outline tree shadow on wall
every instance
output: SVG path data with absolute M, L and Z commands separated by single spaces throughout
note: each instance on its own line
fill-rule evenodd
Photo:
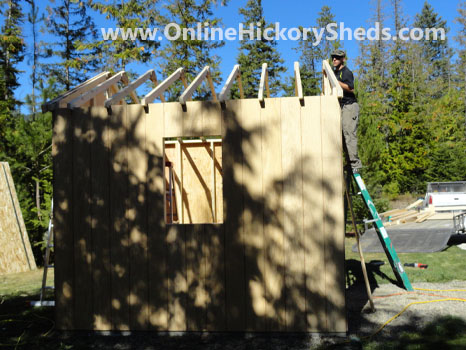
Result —
M 345 332 L 344 307 L 344 262 L 343 239 L 334 239 L 343 233 L 343 204 L 340 188 L 322 164 L 322 153 L 316 155 L 301 144 L 300 124 L 304 117 L 284 122 L 280 118 L 280 104 L 269 99 L 258 116 L 243 115 L 240 101 L 228 101 L 225 110 L 215 103 L 202 104 L 201 113 L 218 113 L 222 116 L 224 224 L 182 225 L 166 225 L 164 221 L 163 138 L 166 134 L 162 105 L 150 104 L 147 111 L 141 106 L 114 106 L 111 111 L 98 107 L 71 110 L 61 109 L 54 112 L 54 180 L 56 251 L 56 321 L 59 329 L 84 330 L 141 330 L 170 331 Z M 283 138 L 284 128 L 297 137 Z M 333 205 L 340 206 L 342 210 L 331 210 Z

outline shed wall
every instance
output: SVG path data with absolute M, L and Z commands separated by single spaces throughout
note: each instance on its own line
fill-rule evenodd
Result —
M 305 97 L 303 106 L 295 97 L 266 99 L 263 108 L 256 99 L 226 101 L 224 108 L 217 102 L 187 102 L 185 111 L 179 103 L 149 104 L 147 111 L 140 105 L 112 106 L 111 114 L 103 107 L 55 110 L 53 146 L 54 168 L 56 279 L 56 325 L 61 329 L 189 331 L 262 331 L 345 332 L 347 328 L 345 309 L 343 191 L 340 110 L 336 96 Z M 164 219 L 163 137 L 222 135 L 223 191 L 223 224 L 166 225 Z

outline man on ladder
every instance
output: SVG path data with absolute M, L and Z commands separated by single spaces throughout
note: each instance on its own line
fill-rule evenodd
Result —
M 353 176 L 364 202 L 372 217 L 369 222 L 373 223 L 375 229 L 399 284 L 409 291 L 413 290 L 409 279 L 393 246 L 381 219 L 376 209 L 372 199 L 359 173 L 362 164 L 358 156 L 357 143 L 357 130 L 359 118 L 359 106 L 354 91 L 354 77 L 352 73 L 345 65 L 346 53 L 341 50 L 334 50 L 331 55 L 335 75 L 343 91 L 343 96 L 340 100 L 344 146 L 348 169 L 348 174 Z M 354 216 L 350 197 L 347 191 L 347 198 L 353 217 L 354 224 Z M 362 258 L 361 245 L 357 244 Z M 355 224 L 356 234 L 359 242 L 358 232 Z M 349 179 L 347 182 L 347 190 L 348 192 Z M 370 293 L 368 289 L 369 298 L 371 298 Z
M 359 169 L 363 166 L 358 156 L 357 143 L 357 130 L 359 119 L 359 106 L 354 91 L 354 78 L 353 73 L 349 70 L 345 64 L 346 58 L 345 52 L 341 50 L 334 50 L 331 55 L 335 75 L 343 91 L 343 96 L 340 101 L 342 125 L 343 133 L 347 148 L 351 166 L 353 172 L 359 172 Z

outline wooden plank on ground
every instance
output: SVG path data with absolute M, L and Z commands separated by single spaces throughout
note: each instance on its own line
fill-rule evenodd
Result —
M 301 132 L 302 144 L 303 178 L 304 241 L 305 246 L 306 302 L 307 332 L 324 332 L 327 319 L 324 298 L 326 294 L 325 287 L 324 244 L 323 228 L 324 218 L 323 200 L 324 178 L 322 165 L 321 108 L 320 97 L 305 97 L 304 105 L 301 109 L 301 119 L 302 127 Z
M 92 250 L 91 227 L 91 174 L 90 161 L 91 119 L 88 108 L 78 108 L 72 110 L 72 116 L 74 125 L 73 146 L 73 213 L 74 239 L 74 254 L 75 298 L 74 302 L 75 312 L 75 329 L 82 330 L 88 330 L 93 328 L 92 291 Z
M 163 160 L 164 112 L 164 104 L 148 104 L 149 111 L 146 117 L 146 147 L 148 160 L 147 179 L 147 191 L 146 195 L 148 227 L 149 293 L 150 315 L 149 319 L 150 325 L 150 329 L 158 331 L 168 331 L 168 292 L 167 269 L 167 245 L 165 231 L 164 207 L 165 201 L 163 178 L 163 171 L 164 167 Z
M 265 331 L 265 313 L 266 301 L 264 277 L 265 260 L 263 218 L 264 214 L 262 176 L 262 153 L 261 148 L 262 136 L 260 104 L 254 98 L 241 101 L 241 114 L 239 119 L 242 126 L 243 176 L 243 201 L 244 205 L 243 214 L 243 239 L 245 250 L 246 310 L 246 331 Z
M 90 156 L 91 158 L 91 204 L 92 222 L 91 226 L 92 234 L 92 255 L 93 315 L 94 329 L 103 331 L 111 330 L 111 273 L 110 250 L 110 225 L 109 208 L 110 204 L 109 183 L 109 158 L 110 146 L 108 136 L 108 117 L 107 109 L 103 107 L 94 107 L 90 109 L 92 120 L 92 135 Z
M 296 331 L 303 331 L 307 330 L 305 312 L 306 308 L 305 297 L 305 258 L 303 248 L 303 196 L 301 134 L 300 102 L 298 97 L 281 98 L 282 157 L 283 177 L 283 197 L 284 219 L 283 227 L 284 233 L 284 241 L 286 260 L 286 274 L 285 278 L 286 294 L 286 330 L 291 332 Z
M 265 99 L 264 108 L 261 108 L 262 152 L 262 177 L 264 208 L 264 247 L 266 255 L 264 274 L 266 297 L 266 331 L 282 331 L 286 330 L 285 317 L 285 258 L 283 246 L 283 226 L 284 214 L 283 210 L 282 155 L 280 98 Z
M 55 259 L 56 265 L 54 270 L 56 303 L 55 310 L 55 320 L 57 329 L 62 330 L 74 330 L 74 252 L 72 199 L 73 193 L 73 164 L 72 160 L 73 134 L 73 125 L 70 110 L 61 108 L 55 110 L 53 114 L 53 131 L 52 152 L 54 172 L 54 231 Z
M 245 291 L 246 289 L 244 275 L 244 246 L 241 240 L 242 230 L 243 195 L 242 184 L 243 180 L 242 171 L 243 156 L 242 147 L 242 127 L 239 121 L 240 117 L 242 100 L 230 100 L 225 102 L 226 108 L 222 114 L 223 164 L 223 180 L 224 186 L 223 193 L 224 199 L 223 203 L 224 207 L 225 233 L 225 277 L 226 285 L 225 289 L 226 293 L 226 331 L 244 331 L 246 326 L 245 311 Z
M 335 96 L 321 96 L 321 120 L 324 182 L 322 188 L 324 192 L 323 204 L 324 208 L 324 230 L 323 234 L 325 238 L 325 272 L 327 323 L 327 332 L 347 332 L 345 309 L 344 242 L 343 176 L 342 155 L 342 140 L 339 103 Z
M 146 194 L 147 170 L 148 159 L 146 143 L 146 115 L 142 105 L 127 105 L 127 110 L 128 128 L 127 140 L 128 148 L 128 191 L 129 205 L 127 208 L 127 213 L 129 234 L 130 288 L 129 300 L 130 308 L 130 326 L 132 330 L 144 330 L 148 329 L 149 312 L 148 301 L 148 282 L 149 278 L 148 274 L 147 217 Z
M 128 193 L 128 177 L 127 130 L 128 123 L 127 121 L 126 106 L 118 106 L 112 106 L 112 113 L 109 119 L 109 140 L 111 145 L 110 164 L 110 214 L 112 226 L 111 235 L 112 288 L 112 328 L 116 330 L 129 330 L 129 307 L 128 298 L 130 291 L 129 250 L 128 225 L 126 212 Z

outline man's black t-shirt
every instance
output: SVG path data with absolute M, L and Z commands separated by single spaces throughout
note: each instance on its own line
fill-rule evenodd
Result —
M 353 74 L 345 65 L 341 70 L 335 71 L 334 69 L 334 72 L 338 80 L 348 85 L 350 89 L 354 89 L 354 79 Z M 357 102 L 357 100 L 353 92 L 349 92 L 345 90 L 343 90 L 343 98 L 339 101 L 342 106 L 346 104 L 350 104 L 356 102 Z

